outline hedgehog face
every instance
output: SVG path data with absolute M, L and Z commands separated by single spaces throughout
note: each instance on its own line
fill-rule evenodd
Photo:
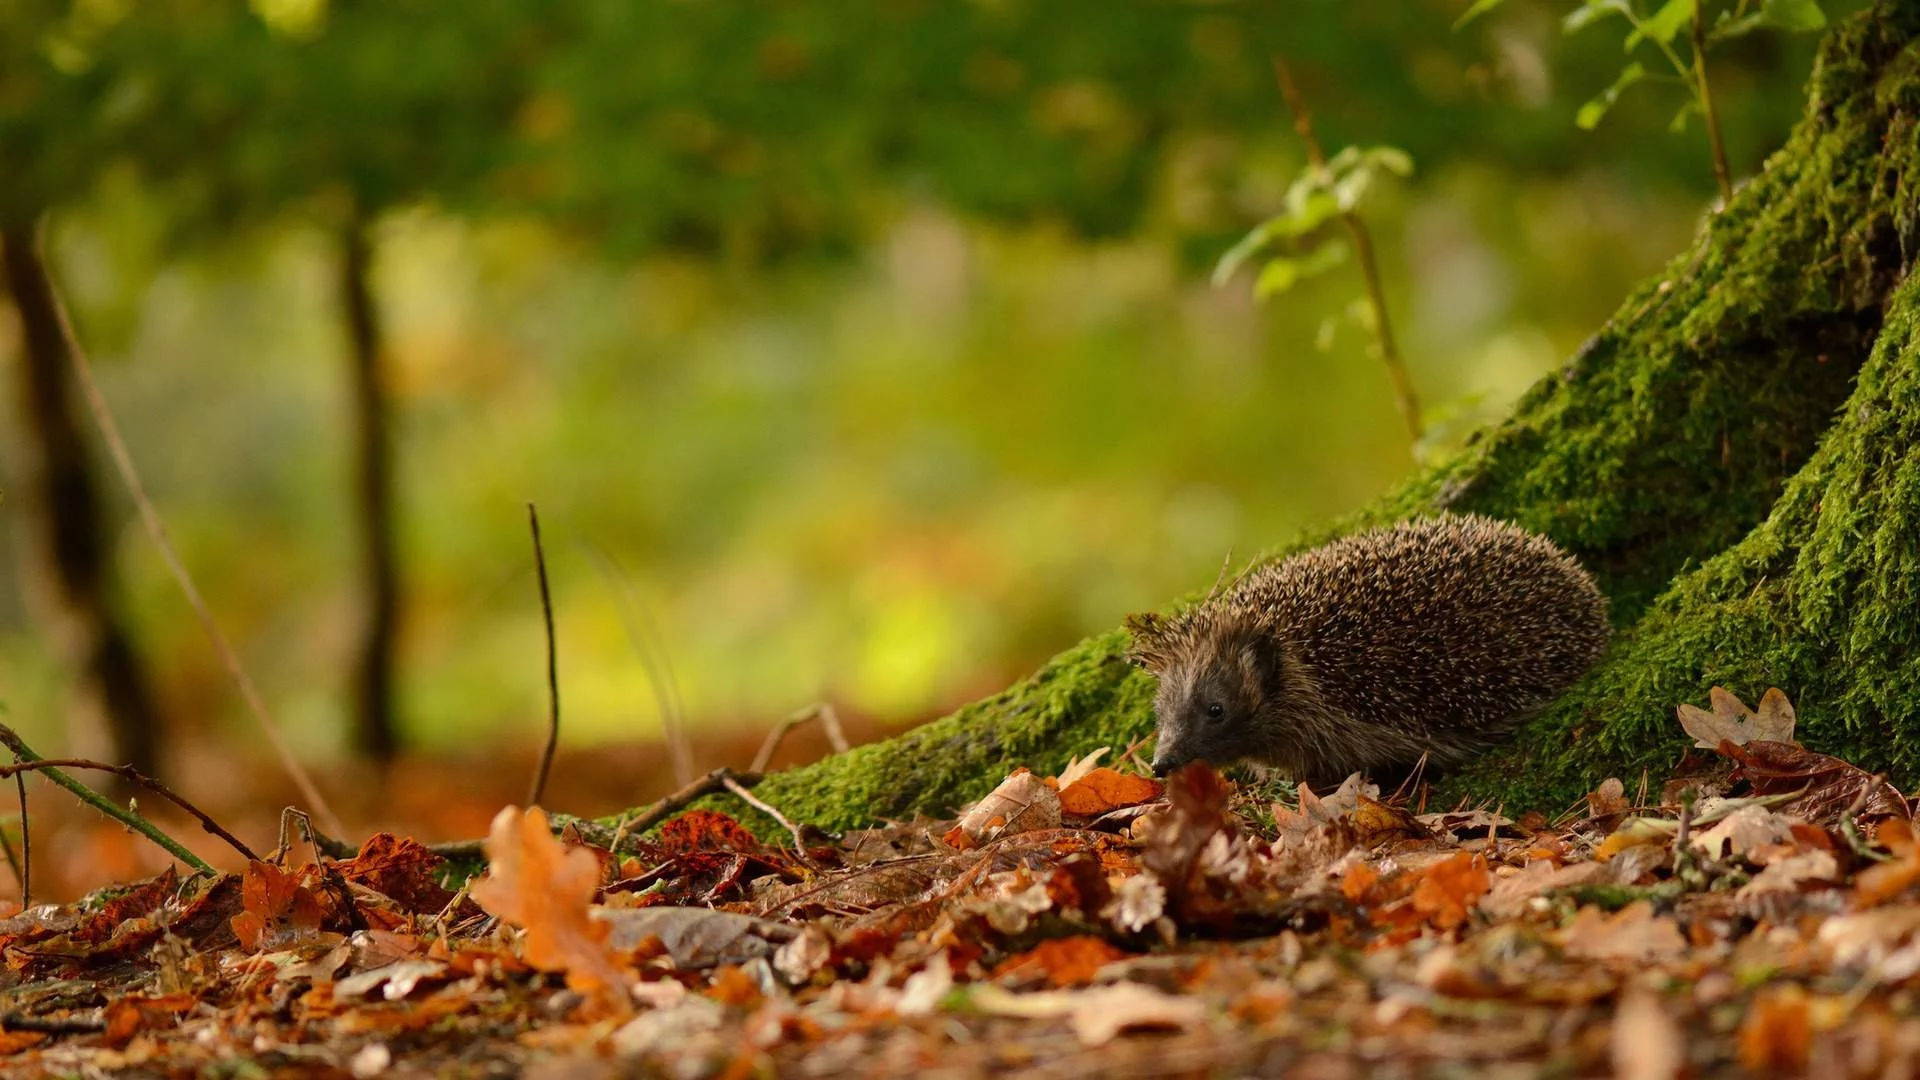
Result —
M 1257 642 L 1249 641 L 1225 650 L 1203 650 L 1176 658 L 1160 671 L 1160 683 L 1155 702 L 1157 733 L 1153 766 L 1156 774 L 1165 775 L 1192 761 L 1204 760 L 1220 767 L 1245 758 L 1256 750 L 1256 734 L 1261 728 L 1258 717 L 1268 701 L 1268 681 Z

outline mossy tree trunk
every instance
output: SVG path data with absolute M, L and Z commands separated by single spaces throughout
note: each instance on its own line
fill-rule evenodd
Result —
M 1789 142 L 1657 279 L 1644 283 L 1566 367 L 1534 387 L 1507 420 L 1454 459 L 1424 472 L 1359 515 L 1293 547 L 1366 525 L 1448 509 L 1502 516 L 1553 537 L 1587 563 L 1610 597 L 1619 636 L 1606 661 L 1570 695 L 1501 750 L 1452 780 L 1457 789 L 1530 807 L 1558 807 L 1608 775 L 1668 770 L 1686 747 L 1672 710 L 1720 683 L 1749 698 L 1777 684 L 1799 704 L 1802 740 L 1910 784 L 1920 779 L 1920 398 L 1920 285 L 1908 273 L 1920 246 L 1920 5 L 1887 1 L 1832 31 L 1808 86 L 1808 109 Z M 1120 660 L 1126 636 L 1117 630 L 1083 642 L 1010 690 L 894 739 L 766 779 L 760 794 L 793 816 L 834 828 L 917 812 L 945 813 L 980 795 L 1015 765 L 1047 770 L 1101 745 L 1124 746 L 1150 731 L 1150 681 Z

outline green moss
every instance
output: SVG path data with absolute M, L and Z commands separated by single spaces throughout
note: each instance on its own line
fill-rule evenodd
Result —
M 1453 783 L 1458 790 L 1520 806 L 1558 808 L 1606 775 L 1668 768 L 1680 743 L 1671 710 L 1718 682 L 1749 696 L 1779 684 L 1800 704 L 1808 743 L 1911 779 L 1920 773 L 1920 746 L 1907 731 L 1920 711 L 1920 673 L 1911 662 L 1920 612 L 1920 394 L 1915 337 L 1920 298 L 1901 281 L 1920 244 L 1920 6 L 1888 2 L 1835 28 L 1810 81 L 1807 113 L 1786 146 L 1706 224 L 1695 246 L 1634 292 L 1576 358 L 1528 392 L 1510 418 L 1452 460 L 1424 471 L 1362 513 L 1266 555 L 1270 558 L 1358 527 L 1447 508 L 1507 518 L 1557 539 L 1596 573 L 1622 632 L 1608 659 L 1567 699 Z M 831 828 L 955 808 L 979 797 L 1016 765 L 1046 771 L 1101 745 L 1125 746 L 1150 730 L 1151 681 L 1123 664 L 1124 633 L 1114 631 L 1083 642 L 1009 690 L 900 737 L 766 779 L 760 794 L 792 816 Z

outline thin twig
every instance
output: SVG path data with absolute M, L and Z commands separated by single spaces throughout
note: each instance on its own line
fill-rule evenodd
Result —
M 538 579 L 546 639 L 549 721 L 547 738 L 527 801 L 528 806 L 540 805 L 556 751 L 560 730 L 560 704 L 557 671 L 556 641 L 549 583 L 537 511 L 530 501 L 527 506 Z
M 1376 342 L 1392 383 L 1398 408 L 1412 440 L 1417 443 L 1424 434 L 1417 397 L 1393 335 L 1384 292 L 1369 230 L 1356 211 L 1344 210 L 1339 213 L 1352 241 L 1364 280 L 1373 317 Z M 1294 127 L 1305 145 L 1311 165 L 1316 170 L 1325 170 L 1327 160 L 1312 127 L 1310 113 L 1284 59 L 1275 55 L 1273 65 L 1280 90 L 1293 120 Z
M 93 1009 L 82 1015 L 57 1017 L 40 1017 L 13 1011 L 0 1015 L 0 1028 L 9 1031 L 39 1033 L 52 1035 L 91 1034 L 107 1030 L 103 1009 Z
M 136 506 L 147 531 L 253 715 L 300 792 L 333 832 L 346 831 L 315 783 L 298 760 L 239 659 L 238 654 L 219 627 L 168 536 L 155 505 L 145 489 L 112 414 L 107 405 L 62 298 L 55 289 L 52 300 L 70 360 L 90 410 L 101 431 L 113 461 Z M 45 258 L 44 228 L 39 240 Z
M 82 769 L 111 773 L 131 783 L 153 791 L 199 821 L 205 831 L 218 837 L 247 859 L 256 861 L 259 857 L 243 842 L 194 805 L 159 781 L 143 774 L 129 766 L 118 766 L 87 759 L 52 759 L 36 758 L 9 765 L 0 765 L 0 778 L 38 771 L 54 779 L 54 771 L 60 769 Z
M 15 779 L 20 810 L 21 830 L 21 862 L 17 872 L 20 879 L 22 896 L 21 901 L 23 910 L 31 906 L 30 899 L 31 851 L 30 827 L 24 775 L 16 774 Z
M 4 745 L 15 754 L 17 765 L 5 767 L 15 773 L 37 768 L 50 780 L 68 790 L 83 801 L 148 838 L 177 858 L 197 870 L 211 871 L 212 867 L 144 818 L 87 787 L 55 766 L 68 763 L 47 761 L 30 749 L 12 728 L 0 724 L 0 745 Z
M 731 778 L 723 779 L 726 789 L 755 809 L 773 819 L 788 831 L 794 841 L 796 854 L 801 861 L 811 866 L 814 862 L 809 854 L 799 829 L 776 808 L 752 795 L 746 788 Z
M 693 750 L 685 725 L 684 710 L 676 677 L 656 622 L 631 578 L 617 559 L 601 546 L 591 541 L 582 541 L 602 576 L 615 586 L 614 597 L 628 639 L 648 677 L 649 688 L 654 698 L 669 751 L 676 783 L 684 785 L 695 781 Z
M 850 747 L 833 706 L 826 702 L 816 702 L 789 715 L 774 727 L 763 742 L 750 767 L 752 773 L 762 773 L 766 770 L 783 739 L 791 730 L 810 721 L 819 721 L 835 753 L 846 753 Z
M 1723 207 L 1730 203 L 1732 196 L 1730 173 L 1717 116 L 1713 105 L 1705 60 L 1706 54 L 1705 26 L 1701 0 L 1693 0 L 1692 7 L 1691 37 L 1693 53 L 1693 72 L 1697 85 L 1697 93 L 1710 139 L 1714 167 Z

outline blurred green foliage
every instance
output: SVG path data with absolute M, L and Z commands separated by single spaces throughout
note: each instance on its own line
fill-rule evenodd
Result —
M 1314 330 L 1351 287 L 1307 280 L 1265 310 L 1205 277 L 1236 237 L 1280 209 L 1303 160 L 1271 81 L 1270 55 L 1287 53 L 1327 143 L 1401 146 L 1422 169 L 1371 197 L 1391 303 L 1415 379 L 1456 441 L 1597 328 L 1630 281 L 1685 245 L 1713 182 L 1696 139 L 1666 136 L 1667 106 L 1629 99 L 1593 134 L 1570 121 L 1619 68 L 1619 42 L 1560 33 L 1560 5 L 1516 0 L 1455 35 L 1463 2 L 1118 3 L 1077 0 L 432 4 L 422 0 L 10 0 L 0 5 L 0 217 L 52 216 L 52 251 L 139 461 L 209 599 L 310 748 L 338 745 L 353 614 L 344 381 L 326 232 L 357 209 L 382 213 L 376 285 L 394 337 L 409 614 L 403 673 L 408 722 L 440 744 L 538 729 L 542 661 L 522 502 L 540 503 L 555 572 L 569 732 L 577 738 L 652 732 L 657 710 L 631 642 L 636 619 L 652 623 L 696 721 L 767 720 L 823 694 L 888 720 L 921 717 L 1003 682 L 1086 633 L 1210 581 L 1229 551 L 1245 555 L 1377 493 L 1411 464 L 1383 376 L 1356 334 L 1317 347 Z M 201 731 L 245 730 L 228 689 L 142 536 L 125 532 L 119 550 L 175 717 Z M 1811 42 L 1768 34 L 1728 42 L 1714 88 L 1736 173 L 1750 172 L 1792 120 Z M 27 723 L 57 724 L 66 680 L 32 618 L 32 582 L 0 593 L 0 691 Z

